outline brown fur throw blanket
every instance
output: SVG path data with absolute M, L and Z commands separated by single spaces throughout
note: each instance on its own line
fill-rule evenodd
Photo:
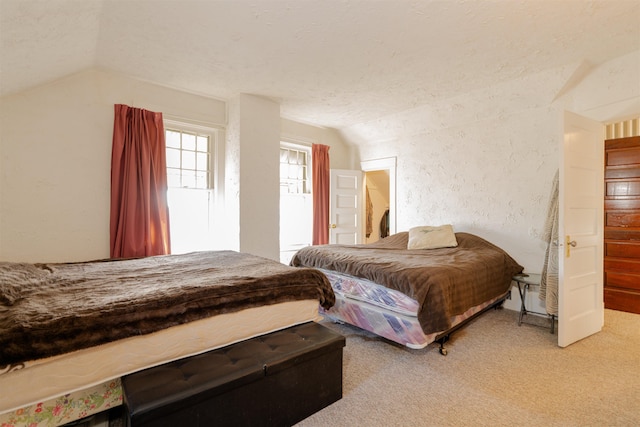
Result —
M 34 264 L 0 262 L 0 366 L 52 356 L 132 336 L 151 333 L 162 329 L 219 314 L 238 311 L 246 308 L 304 299 L 316 299 L 327 309 L 335 303 L 335 296 L 326 277 L 319 270 L 294 268 L 261 257 L 230 251 L 213 251 L 125 260 L 108 260 L 76 263 Z

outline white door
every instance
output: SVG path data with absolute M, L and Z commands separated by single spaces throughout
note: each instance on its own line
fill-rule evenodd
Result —
M 362 233 L 361 227 L 362 209 L 362 194 L 363 176 L 361 171 L 347 170 L 331 169 L 330 174 L 330 221 L 329 244 L 356 244 L 361 243 Z
M 603 238 L 604 126 L 600 123 L 565 111 L 564 122 L 564 138 L 560 164 L 559 209 L 559 272 L 558 345 L 564 347 L 601 330 L 604 323 L 603 266 Z

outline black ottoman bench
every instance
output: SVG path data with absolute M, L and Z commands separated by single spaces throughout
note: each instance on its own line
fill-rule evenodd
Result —
M 137 372 L 122 378 L 126 424 L 130 426 L 290 426 L 342 398 L 342 351 L 345 344 L 345 337 L 315 322 L 309 322 L 201 354 Z

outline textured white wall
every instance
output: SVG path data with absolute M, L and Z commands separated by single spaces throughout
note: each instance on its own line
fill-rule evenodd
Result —
M 343 130 L 343 138 L 358 144 L 360 160 L 397 156 L 397 219 L 398 231 L 408 230 L 412 226 L 452 223 L 456 231 L 465 231 L 477 234 L 505 249 L 528 271 L 541 272 L 546 244 L 540 238 L 544 227 L 553 176 L 559 165 L 559 149 L 562 138 L 562 114 L 565 109 L 581 112 L 622 99 L 622 106 L 631 103 L 629 91 L 620 91 L 619 86 L 630 87 L 633 96 L 638 79 L 637 65 L 630 64 L 638 57 L 632 55 L 595 70 L 589 70 L 584 77 L 584 64 L 576 64 L 501 83 L 491 87 L 403 112 Z M 618 79 L 614 84 L 607 79 L 612 73 Z M 632 71 L 623 72 L 627 64 Z
M 283 139 L 293 142 L 303 143 L 309 145 L 314 143 L 326 145 L 330 147 L 329 153 L 330 157 L 331 168 L 340 169 L 354 169 L 356 166 L 354 148 L 343 141 L 340 135 L 335 129 L 319 127 L 298 122 L 286 119 L 281 119 L 281 135 Z
M 97 95 L 99 89 L 93 75 L 85 74 L 53 84 L 2 99 L 1 114 L 2 175 L 1 180 L 3 204 L 0 216 L 3 237 L 0 249 L 0 259 L 34 261 L 73 259 L 99 258 L 109 255 L 109 226 L 110 144 L 104 142 L 109 140 L 113 127 L 113 105 L 101 104 Z
M 87 260 L 109 256 L 110 169 L 114 103 L 121 103 L 160 112 L 167 118 L 216 127 L 227 126 L 227 102 L 182 92 L 104 71 L 90 70 L 26 91 L 3 97 L 0 101 L 0 260 L 44 262 Z M 332 147 L 332 153 L 340 165 L 344 161 L 352 165 L 352 151 L 335 131 L 287 121 L 283 125 L 278 114 L 272 114 L 268 125 L 273 131 L 275 144 L 272 148 L 275 174 L 280 170 L 277 165 L 280 128 L 286 129 L 289 136 L 315 139 Z M 269 215 L 262 218 L 268 223 L 257 231 L 245 228 L 246 238 L 259 248 L 277 246 L 278 214 L 271 209 Z M 227 199 L 229 213 L 221 225 L 228 234 L 220 248 L 240 249 L 239 200 Z M 225 192 L 238 197 L 240 173 L 240 151 L 231 146 L 225 154 L 225 149 L 219 150 L 226 159 L 231 180 L 223 182 L 230 187 Z M 250 164 L 245 166 L 245 172 L 262 184 L 263 169 L 250 160 Z M 239 130 L 239 115 L 237 124 L 230 116 L 228 132 L 231 136 Z M 273 190 L 267 202 L 277 204 L 279 195 L 277 181 Z M 248 217 L 262 215 L 263 210 L 254 209 Z M 233 102 L 229 102 L 229 110 L 233 109 Z
M 640 113 L 640 50 L 633 52 L 610 61 L 594 69 L 578 83 L 570 95 L 571 109 L 576 112 L 590 118 L 606 123 L 613 123 L 628 119 L 636 118 Z
M 367 125 L 366 134 L 361 137 L 362 129 L 348 129 L 345 135 L 359 140 L 360 158 L 364 160 L 397 156 L 397 227 L 400 232 L 419 225 L 453 224 L 455 230 L 475 233 L 502 247 L 530 271 L 541 271 L 544 245 L 539 236 L 544 223 L 552 178 L 558 166 L 558 127 L 548 125 L 556 122 L 557 109 L 550 106 L 554 91 L 565 73 L 557 72 L 507 83 L 441 103 L 412 110 Z M 377 138 L 371 128 L 380 128 L 382 138 Z
M 280 259 L 279 248 L 279 181 L 280 113 L 279 104 L 265 98 L 241 93 L 239 101 L 240 122 L 239 126 L 240 162 L 239 203 L 239 227 L 240 251 L 263 256 L 277 261 Z
M 67 77 L 56 82 L 2 98 L 0 105 L 0 144 L 2 148 L 0 184 L 2 201 L 0 213 L 0 259 L 10 261 L 71 261 L 109 257 L 110 169 L 114 103 L 122 103 L 161 112 L 174 117 L 190 117 L 192 121 L 213 125 L 224 124 L 226 117 L 226 107 L 223 102 L 177 91 L 112 74 L 96 71 L 89 71 Z

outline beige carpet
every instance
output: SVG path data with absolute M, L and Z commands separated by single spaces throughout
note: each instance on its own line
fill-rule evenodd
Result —
M 564 348 L 557 347 L 557 335 L 550 334 L 546 321 L 540 318 L 543 327 L 526 324 L 517 327 L 517 312 L 502 309 L 489 311 L 456 333 L 447 345 L 448 356 L 439 355 L 437 343 L 422 350 L 411 350 L 397 346 L 351 326 L 328 323 L 324 324 L 348 337 L 344 355 L 343 399 L 299 423 L 299 427 L 330 426 L 640 426 L 640 315 L 606 310 L 604 331 Z

